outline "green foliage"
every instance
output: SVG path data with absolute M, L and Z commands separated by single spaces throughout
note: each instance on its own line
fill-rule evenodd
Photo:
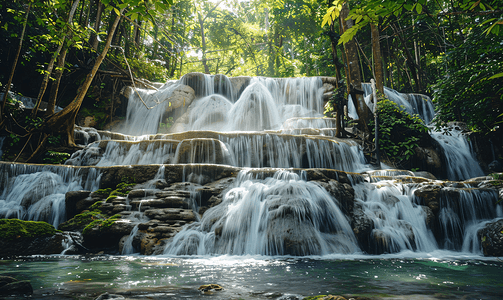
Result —
M 151 61 L 144 57 L 140 59 L 136 58 L 129 58 L 128 62 L 135 77 L 143 78 L 151 81 L 158 82 L 165 82 L 168 78 L 168 74 L 166 68 L 158 61 Z M 123 58 L 120 59 L 123 69 L 127 69 L 127 65 L 125 63 Z
M 497 76 L 503 69 L 503 45 L 500 38 L 494 35 L 485 36 L 480 28 L 467 29 L 465 41 L 457 47 L 446 53 L 446 58 L 449 68 L 446 75 L 437 82 L 432 88 L 434 92 L 434 99 L 440 112 L 436 120 L 437 126 L 442 126 L 451 121 L 465 121 L 471 130 L 485 132 L 494 131 L 503 121 L 503 80 Z
M 19 238 L 25 238 L 40 237 L 54 235 L 57 231 L 53 226 L 45 222 L 37 221 L 24 221 L 16 219 L 0 219 L 0 239 L 13 240 Z
M 492 173 L 488 175 L 492 177 L 496 180 L 503 180 L 503 173 Z
M 115 214 L 103 222 L 100 227 L 101 229 L 105 229 L 108 228 L 116 222 L 114 221 L 116 221 L 121 218 L 121 215 L 119 214 Z
M 86 226 L 85 226 L 82 232 L 83 235 L 89 234 L 91 230 L 96 227 L 98 227 L 105 221 L 102 219 L 97 219 L 92 221 Z
M 70 158 L 70 153 L 51 151 L 47 151 L 44 158 L 43 159 L 44 162 L 51 164 L 63 164 L 66 160 Z
M 419 142 L 423 134 L 427 133 L 428 129 L 417 115 L 412 116 L 405 112 L 395 103 L 386 98 L 377 102 L 377 110 L 379 126 L 379 147 L 388 157 L 391 162 L 397 165 L 410 159 L 415 153 L 415 148 L 419 146 Z M 369 124 L 372 128 L 373 133 L 375 132 L 374 121 Z
M 173 125 L 174 121 L 173 117 L 170 117 L 166 118 L 166 123 L 159 123 L 158 132 L 159 133 L 164 133 L 168 132 L 172 125 Z
M 47 139 L 48 144 L 53 145 L 60 145 L 62 141 L 61 140 L 61 135 L 57 134 L 59 135 L 50 135 Z
M 342 110 L 344 105 L 347 101 L 347 96 L 346 94 L 347 92 L 345 84 L 341 84 L 339 88 L 334 89 L 334 91 L 329 100 L 325 105 L 324 115 L 328 117 L 335 117 L 335 116 L 337 109 L 337 105 Z

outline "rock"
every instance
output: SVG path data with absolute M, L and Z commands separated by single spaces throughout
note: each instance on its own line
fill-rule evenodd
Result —
M 83 210 L 82 206 L 79 202 L 87 198 L 91 193 L 90 191 L 85 191 L 81 190 L 79 191 L 71 191 L 66 193 L 65 196 L 65 203 L 66 215 L 68 219 L 72 218 Z M 90 204 L 92 205 L 94 202 Z
M 492 172 L 499 172 L 503 171 L 503 167 L 500 161 L 496 160 L 493 160 L 488 166 L 489 170 Z
M 39 237 L 31 237 L 19 238 L 11 240 L 0 239 L 0 258 L 4 258 L 14 256 L 45 255 L 58 254 L 62 253 L 64 249 L 62 243 L 65 238 L 63 233 L 58 232 L 51 236 Z
M 33 289 L 29 281 L 21 281 L 9 276 L 4 276 L 0 275 L 0 296 L 28 296 L 33 294 Z
M 95 225 L 94 227 L 87 227 L 83 232 L 84 246 L 91 249 L 113 249 L 110 251 L 118 251 L 119 242 L 124 235 L 129 235 L 135 224 L 134 224 L 128 220 L 120 219 L 113 219 L 111 218 L 107 220 Z
M 174 223 L 178 221 L 192 222 L 196 220 L 196 217 L 193 211 L 189 209 L 165 208 L 161 209 L 150 209 L 145 211 L 145 215 L 151 219 L 154 219 L 162 221 L 170 221 Z
M 121 295 L 114 294 L 110 294 L 107 292 L 103 294 L 102 294 L 95 298 L 95 300 L 99 300 L 114 299 L 124 299 L 126 298 Z
M 169 112 L 173 110 L 174 109 L 186 106 L 189 106 L 195 98 L 195 93 L 194 89 L 189 86 L 185 85 L 180 85 L 174 89 L 171 94 L 165 101 L 167 101 L 171 103 L 171 105 L 167 106 L 166 111 Z M 165 99 L 160 99 L 158 100 L 162 101 Z
M 223 287 L 217 284 L 207 284 L 199 287 L 198 290 L 202 292 L 206 292 L 211 290 L 215 291 L 219 291 L 223 290 Z
M 245 76 L 240 76 L 236 77 L 232 77 L 228 79 L 231 81 L 233 88 L 233 90 L 236 96 L 236 99 L 239 99 L 240 96 L 245 89 L 249 84 L 251 80 L 251 77 Z
M 374 254 L 371 247 L 371 243 L 370 236 L 374 227 L 374 223 L 364 212 L 362 207 L 358 203 L 354 208 L 351 219 L 352 221 L 351 225 L 354 233 L 359 243 L 361 249 L 370 254 Z
M 350 214 L 353 210 L 354 204 L 354 190 L 351 185 L 345 183 L 343 184 L 335 180 L 330 180 L 326 182 L 318 181 L 314 181 L 321 186 L 335 198 L 336 202 L 339 206 L 343 213 L 346 215 Z
M 415 177 L 420 177 L 433 180 L 437 180 L 437 179 L 434 175 L 429 172 L 424 171 L 421 171 L 417 172 L 413 172 Z
M 503 256 L 503 219 L 494 222 L 488 223 L 483 229 L 479 230 L 478 235 L 480 239 L 482 247 L 483 253 L 486 256 L 490 256 L 499 257 Z
M 431 208 L 426 206 L 421 206 L 426 215 L 426 224 L 428 227 L 429 228 L 433 230 L 435 227 L 435 216 Z
M 439 209 L 439 205 L 442 188 L 440 186 L 436 185 L 423 185 L 423 186 L 414 191 L 414 195 L 420 198 L 424 201 L 424 204 L 430 208 L 434 214 L 438 214 L 437 213 Z

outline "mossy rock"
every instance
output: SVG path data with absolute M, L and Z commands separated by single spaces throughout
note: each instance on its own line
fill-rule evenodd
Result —
M 82 230 L 88 226 L 93 222 L 99 220 L 103 221 L 108 217 L 103 214 L 98 210 L 94 210 L 92 211 L 85 211 L 77 215 L 73 218 L 59 225 L 58 229 L 68 231 L 78 231 Z
M 83 229 L 83 233 L 84 235 L 89 234 L 92 229 L 97 227 L 101 231 L 106 229 L 110 227 L 114 224 L 116 220 L 117 220 L 122 216 L 119 214 L 117 214 L 105 219 L 96 219 L 91 222 Z
M 51 236 L 57 233 L 57 231 L 54 226 L 45 222 L 39 221 L 24 221 L 17 219 L 0 219 L 0 239 L 13 240 L 19 238 L 27 238 Z
M 111 188 L 107 188 L 103 189 L 99 189 L 94 192 L 96 194 L 102 195 L 105 196 L 111 195 L 109 194 L 113 191 L 112 190 Z

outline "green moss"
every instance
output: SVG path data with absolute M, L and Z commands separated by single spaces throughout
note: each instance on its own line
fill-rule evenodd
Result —
M 112 192 L 112 189 L 111 188 L 108 188 L 104 189 L 99 189 L 94 192 L 96 194 L 107 196 Z
M 78 228 L 86 227 L 94 221 L 97 220 L 103 220 L 107 218 L 107 216 L 102 214 L 101 211 L 97 210 L 92 210 L 94 211 L 85 211 L 80 214 L 77 215 L 73 218 L 61 224 L 57 227 L 61 230 L 74 230 Z
M 104 201 L 107 203 L 111 203 L 113 200 L 114 199 L 118 197 L 117 195 L 111 195 Z
M 38 237 L 54 235 L 57 231 L 52 225 L 45 222 L 39 221 L 24 221 L 16 219 L 0 219 L 0 239 L 12 240 L 17 238 L 30 237 Z
M 104 201 L 98 201 L 96 202 L 92 205 L 89 207 L 90 212 L 91 211 L 100 211 L 99 208 L 101 207 L 102 203 L 106 202 Z
M 118 184 L 116 189 L 110 193 L 110 196 L 127 196 L 127 195 L 133 188 L 136 184 L 134 183 L 128 183 L 122 182 Z
M 117 220 L 121 218 L 121 214 L 116 214 L 106 219 L 102 219 L 96 220 L 93 221 L 84 228 L 83 233 L 85 235 L 89 233 L 93 228 L 98 227 L 100 231 L 108 228 L 114 224 Z
M 98 219 L 93 221 L 84 228 L 82 233 L 85 235 L 89 233 L 93 228 L 101 225 L 104 221 L 103 219 Z
M 101 225 L 101 229 L 104 229 L 109 227 L 113 225 L 117 219 L 118 219 L 122 216 L 120 214 L 116 214 L 104 221 Z

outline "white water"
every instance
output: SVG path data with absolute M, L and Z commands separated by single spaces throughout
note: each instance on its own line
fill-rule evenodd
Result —
M 65 211 L 65 193 L 83 189 L 92 191 L 98 188 L 100 174 L 94 169 L 90 169 L 88 173 L 86 182 L 82 182 L 82 175 L 79 170 L 73 168 L 53 166 L 29 166 L 18 164 L 0 164 L 0 186 L 2 189 L 0 196 L 0 218 L 15 218 L 27 220 L 41 221 L 45 221 L 57 227 L 62 222 L 66 220 Z
M 447 169 L 447 178 L 450 180 L 464 180 L 480 176 L 484 174 L 476 159 L 473 151 L 467 137 L 458 130 L 454 128 L 444 128 L 441 132 L 430 126 L 430 134 L 438 143 L 442 150 L 442 154 L 445 161 L 444 165 Z M 412 115 L 417 114 L 427 126 L 433 120 L 435 113 L 433 105 L 429 97 L 417 94 L 408 94 L 400 93 L 392 89 L 385 87 L 384 93 L 389 99 L 397 104 L 406 112 Z M 372 112 L 374 105 L 371 101 L 372 90 L 370 84 L 362 84 L 365 101 Z M 350 100 L 348 105 L 349 115 L 353 118 L 358 119 L 357 111 Z
M 485 175 L 477 161 L 471 146 L 465 135 L 458 130 L 450 127 L 450 130 L 446 133 L 432 131 L 431 135 L 439 144 L 442 147 L 445 160 L 444 164 L 447 169 L 447 178 L 450 180 L 463 180 Z
M 202 255 L 213 254 L 252 255 L 322 255 L 345 254 L 360 255 L 364 250 L 373 253 L 392 253 L 412 251 L 419 253 L 431 253 L 445 249 L 480 253 L 476 232 L 484 222 L 503 216 L 500 212 L 464 215 L 470 202 L 477 204 L 477 210 L 490 210 L 495 195 L 488 193 L 478 198 L 477 193 L 462 194 L 462 210 L 452 208 L 450 202 L 441 203 L 442 234 L 448 236 L 440 246 L 427 223 L 425 210 L 414 195 L 415 186 L 386 180 L 377 176 L 414 175 L 409 172 L 387 170 L 373 173 L 367 177 L 371 183 L 362 181 L 364 177 L 357 174 L 347 174 L 355 191 L 356 203 L 373 225 L 366 250 L 360 248 L 346 216 L 341 212 L 338 201 L 319 185 L 286 171 L 279 171 L 273 178 L 257 179 L 245 172 L 240 173 L 232 188 L 225 193 L 223 203 L 208 210 L 201 220 L 186 227 L 165 250 L 166 254 Z M 227 79 L 223 78 L 224 86 L 215 88 L 214 77 L 203 75 L 204 80 L 195 89 L 199 96 L 180 119 L 186 120 L 185 130 L 219 130 L 219 133 L 205 131 L 163 136 L 135 135 L 156 133 L 167 112 L 172 91 L 186 81 L 169 82 L 157 92 L 141 91 L 142 98 L 155 108 L 147 110 L 136 95 L 131 96 L 127 120 L 122 132 L 130 134 L 121 136 L 125 141 L 109 140 L 112 135 L 100 137 L 88 133 L 93 131 L 83 130 L 85 149 L 74 154 L 68 163 L 81 166 L 104 166 L 146 164 L 164 164 L 157 175 L 162 176 L 165 168 L 174 163 L 223 164 L 241 167 L 264 168 L 326 168 L 354 172 L 370 171 L 357 143 L 321 136 L 322 130 L 333 130 L 333 119 L 320 119 L 323 104 L 320 78 L 288 79 L 254 78 L 239 96 Z M 0 211 L 7 217 L 47 220 L 56 225 L 64 220 L 64 195 L 66 191 L 81 189 L 96 190 L 99 183 L 98 173 L 89 177 L 86 183 L 81 183 L 78 176 L 61 174 L 52 170 L 47 173 L 35 169 L 17 172 L 2 172 L 0 183 L 3 189 Z M 183 179 L 202 184 L 213 181 L 203 172 L 207 165 L 189 165 L 183 168 Z M 422 109 L 424 118 L 430 118 L 427 101 L 421 98 L 417 101 L 422 105 L 411 106 L 411 111 Z M 125 242 L 123 254 L 135 252 L 132 246 L 138 226 Z M 197 193 L 193 193 L 193 208 L 197 210 Z M 284 133 L 299 133 L 308 129 L 310 135 L 293 135 Z M 59 167 L 53 170 L 75 170 L 71 168 Z M 34 190 L 35 197 L 28 197 L 30 190 Z M 30 206 L 27 202 L 34 198 L 38 199 Z M 213 94 L 214 90 L 221 91 L 223 95 Z M 462 171 L 460 177 L 472 174 Z M 133 222 L 142 222 L 141 217 Z
M 324 189 L 314 183 L 301 180 L 298 175 L 285 171 L 277 172 L 274 177 L 263 180 L 255 180 L 246 171 L 242 171 L 238 176 L 234 187 L 225 194 L 222 204 L 212 208 L 205 213 L 202 220 L 189 226 L 178 234 L 165 250 L 165 254 L 186 255 L 226 254 L 239 255 L 251 254 L 272 255 L 304 255 L 313 254 L 322 255 L 332 253 L 353 253 L 358 251 L 356 239 L 346 218 L 337 206 L 337 200 L 332 198 Z

